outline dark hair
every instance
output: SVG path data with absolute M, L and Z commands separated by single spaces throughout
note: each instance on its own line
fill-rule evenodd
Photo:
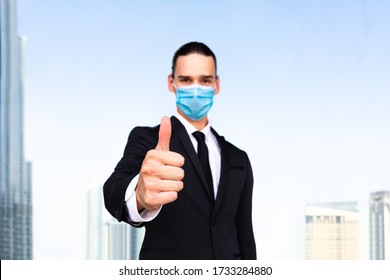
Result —
M 172 60 L 172 76 L 174 76 L 175 69 L 176 67 L 176 63 L 179 56 L 184 56 L 195 53 L 200 54 L 206 56 L 212 56 L 215 66 L 215 72 L 217 69 L 217 62 L 216 57 L 212 50 L 206 45 L 204 43 L 198 42 L 189 42 L 179 48 L 175 53 Z

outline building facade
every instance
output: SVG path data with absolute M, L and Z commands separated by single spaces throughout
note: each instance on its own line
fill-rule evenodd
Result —
M 87 197 L 87 203 L 88 207 L 87 212 L 87 246 L 86 259 L 93 260 L 102 260 L 103 241 L 102 237 L 103 231 L 103 195 L 100 187 L 88 190 Z
M 315 260 L 353 260 L 360 259 L 360 219 L 356 202 L 346 202 L 342 203 L 314 204 L 307 205 L 305 209 L 306 227 L 305 254 L 306 259 Z
M 120 223 L 112 218 L 112 219 L 104 223 L 103 228 L 104 241 L 105 241 L 103 253 L 103 259 L 110 260 L 139 260 L 139 252 L 141 247 L 144 234 L 144 228 L 136 228 L 129 225 L 125 223 Z
M 23 82 L 24 54 L 26 39 L 17 35 L 17 0 L 0 0 L 0 122 L 0 236 L 0 259 L 32 259 L 32 211 L 31 188 L 31 164 L 25 162 L 24 155 L 23 126 L 23 104 L 24 86 Z
M 390 260 L 390 191 L 379 191 L 370 194 L 370 258 L 374 260 Z
M 105 216 L 103 212 L 104 205 L 102 187 L 89 190 L 87 196 L 88 200 L 87 237 L 87 259 L 104 260 L 138 260 L 140 248 L 143 240 L 144 232 L 144 228 L 135 228 L 125 223 L 120 223 L 109 215 Z

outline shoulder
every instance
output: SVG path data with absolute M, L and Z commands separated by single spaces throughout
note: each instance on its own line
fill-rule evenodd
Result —
M 153 127 L 143 126 L 138 126 L 133 128 L 130 133 L 129 138 L 134 137 L 151 136 L 158 135 L 159 127 L 159 125 Z
M 248 157 L 247 153 L 243 150 L 234 145 L 230 142 L 225 139 L 224 140 L 224 144 L 226 148 L 229 152 L 230 154 L 235 155 L 241 157 L 246 160 L 249 160 Z
M 239 148 L 235 145 L 225 139 L 225 137 L 221 136 L 212 128 L 212 131 L 216 138 L 220 146 L 221 150 L 228 153 L 230 158 L 232 159 L 236 159 L 248 162 L 249 160 L 247 153 L 243 150 Z
M 151 149 L 151 148 L 156 146 L 158 141 L 159 124 L 158 126 L 152 127 L 142 126 L 138 126 L 132 129 L 128 137 L 127 146 L 130 147 L 137 147 L 147 149 Z

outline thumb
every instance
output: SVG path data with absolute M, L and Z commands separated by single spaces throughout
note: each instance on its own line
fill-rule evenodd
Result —
M 156 148 L 156 150 L 167 151 L 169 151 L 169 147 L 171 135 L 171 131 L 172 131 L 170 118 L 166 116 L 163 116 L 161 120 L 161 122 L 159 132 L 159 137 L 158 142 Z

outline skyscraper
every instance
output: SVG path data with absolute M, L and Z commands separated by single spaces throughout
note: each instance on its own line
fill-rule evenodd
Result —
M 87 207 L 88 205 L 87 214 L 87 251 L 86 258 L 90 260 L 102 260 L 102 250 L 103 242 L 102 238 L 103 228 L 103 213 L 102 215 L 103 207 L 103 196 L 101 186 L 97 188 L 90 189 L 87 194 Z
M 17 0 L 0 0 L 0 106 L 0 259 L 32 259 L 32 244 L 31 177 L 31 164 L 24 161 L 23 126 L 23 97 L 24 91 L 23 78 L 24 48 L 26 39 L 17 35 Z
M 142 241 L 144 234 L 144 228 L 136 228 L 129 225 L 125 223 L 121 223 L 117 222 L 114 218 L 110 218 L 110 220 L 104 223 L 103 228 L 103 239 L 106 244 L 103 244 L 104 248 L 103 253 L 103 259 L 114 260 L 137 260 L 139 257 L 139 252 L 141 247 Z
M 129 259 L 134 260 L 138 259 L 140 249 L 144 234 L 144 229 L 135 228 L 125 223 L 119 223 L 109 215 L 106 219 L 104 216 L 103 211 L 104 204 L 103 199 L 102 186 L 95 188 L 88 191 L 87 200 L 88 198 L 87 237 L 87 259 L 121 260 Z
M 376 260 L 390 260 L 390 191 L 379 191 L 377 192 L 371 193 L 370 198 L 370 258 Z
M 305 210 L 306 222 L 306 240 L 305 247 L 306 259 L 329 260 L 351 260 L 360 259 L 360 243 L 359 222 L 360 220 L 356 202 L 344 202 L 342 203 L 312 204 L 307 206 Z

